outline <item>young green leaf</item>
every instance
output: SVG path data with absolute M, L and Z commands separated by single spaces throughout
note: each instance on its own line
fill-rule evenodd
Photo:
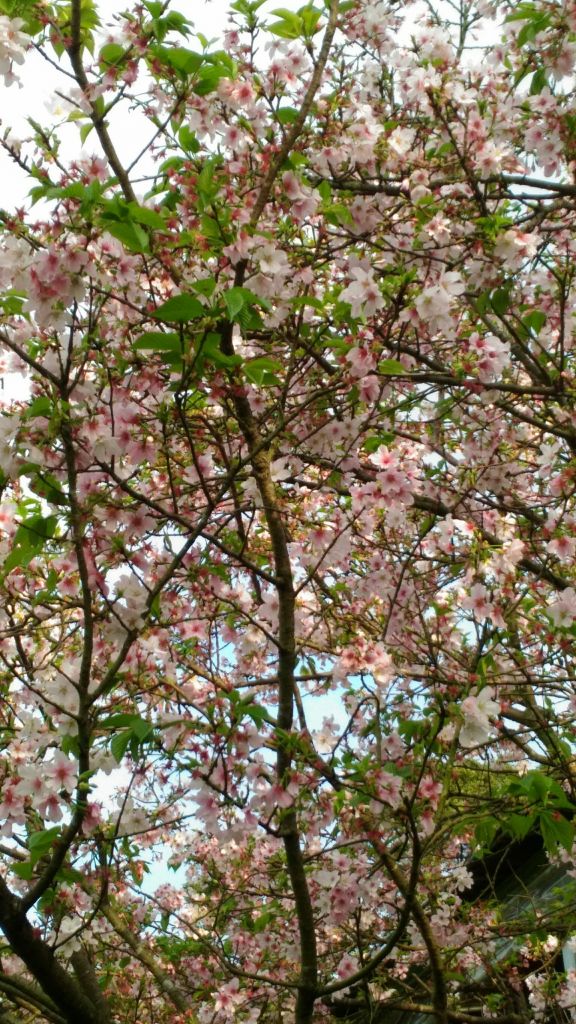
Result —
M 190 294 L 180 294 L 169 299 L 155 310 L 152 314 L 154 318 L 167 323 L 184 323 L 196 320 L 206 315 L 206 310 L 200 301 Z

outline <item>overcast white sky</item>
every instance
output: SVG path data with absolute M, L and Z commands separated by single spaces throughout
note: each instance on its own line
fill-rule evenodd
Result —
M 22 85 L 14 84 L 8 89 L 0 85 L 0 132 L 3 136 L 9 129 L 15 139 L 26 139 L 32 131 L 26 120 L 30 117 L 46 128 L 59 119 L 53 112 L 59 103 L 58 91 L 66 92 L 73 84 L 35 53 L 27 53 L 25 65 L 15 67 Z M 229 4 L 228 0 L 175 0 L 174 8 L 187 16 L 198 31 L 210 39 L 218 39 L 226 27 Z M 4 150 L 0 148 L 0 206 L 8 210 L 26 204 L 31 183 L 25 174 L 11 159 Z M 134 155 L 144 145 L 143 122 L 124 111 L 112 123 L 113 137 L 121 156 Z M 28 390 L 20 375 L 6 374 L 0 378 L 0 407 L 13 400 L 26 397 Z M 58 131 L 62 142 L 62 153 L 65 158 L 79 155 L 79 143 L 77 126 L 68 126 Z M 97 0 L 104 36 L 107 24 L 114 30 L 116 13 L 122 8 L 116 0 Z M 90 134 L 84 148 L 85 155 L 99 153 L 98 143 L 94 136 Z M 294 0 L 282 0 L 285 6 L 301 6 Z M 185 45 L 195 50 L 195 40 L 191 37 Z M 68 71 L 66 58 L 61 62 Z
M 31 131 L 26 119 L 30 117 L 45 127 L 57 119 L 54 113 L 59 103 L 58 91 L 66 92 L 73 84 L 35 53 L 29 53 L 23 66 L 15 67 L 23 87 L 14 84 L 9 88 L 0 88 L 0 118 L 2 135 L 8 129 L 19 139 L 29 136 Z M 227 24 L 228 0 L 176 0 L 174 8 L 187 16 L 198 30 L 210 39 L 219 37 Z M 9 208 L 25 201 L 30 185 L 22 171 L 16 167 L 4 151 L 0 151 L 0 180 L 2 184 L 0 205 Z M 120 126 L 116 118 L 114 140 L 120 150 L 132 152 L 143 143 L 137 118 L 124 116 Z M 114 16 L 121 8 L 116 0 L 97 0 L 104 37 L 106 25 L 117 26 Z M 77 156 L 79 147 L 77 128 L 64 129 L 60 133 L 65 154 Z M 97 142 L 89 135 L 84 150 L 88 154 L 98 151 Z M 191 37 L 186 45 L 194 50 L 196 41 Z M 69 71 L 67 60 L 62 58 L 62 66 Z M 287 6 L 297 6 L 289 0 Z M 71 147 L 66 154 L 66 142 Z

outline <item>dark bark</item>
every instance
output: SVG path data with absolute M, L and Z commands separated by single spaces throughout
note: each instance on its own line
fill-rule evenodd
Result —
M 101 1011 L 82 990 L 78 983 L 57 960 L 52 949 L 39 936 L 28 920 L 21 908 L 19 899 L 10 892 L 3 880 L 0 880 L 0 927 L 14 954 L 21 959 L 37 982 L 59 1010 L 68 1024 L 109 1024 L 111 1017 L 104 1015 Z

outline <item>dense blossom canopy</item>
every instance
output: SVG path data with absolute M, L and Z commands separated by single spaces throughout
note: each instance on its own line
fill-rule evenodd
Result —
M 562 972 L 557 953 L 573 931 L 576 578 L 576 90 L 576 3 L 571 0 L 330 0 L 272 12 L 258 0 L 234 0 L 221 44 L 196 33 L 192 12 L 164 0 L 144 0 L 107 23 L 92 0 L 0 0 L 0 73 L 14 94 L 31 69 L 56 75 L 59 112 L 31 124 L 24 139 L 4 125 L 3 150 L 29 186 L 25 207 L 0 212 L 0 351 L 5 379 L 20 379 L 22 398 L 4 404 L 0 417 L 0 930 L 0 1018 L 7 1022 L 69 1024 L 303 1024 L 339 1016 L 391 1021 L 401 1010 L 434 1022 L 522 1024 L 576 1009 L 576 977 Z M 472 899 L 475 856 L 538 835 L 552 863 L 565 865 L 561 898 L 507 907 L 495 898 Z M 123 162 L 124 135 L 137 133 L 135 157 Z

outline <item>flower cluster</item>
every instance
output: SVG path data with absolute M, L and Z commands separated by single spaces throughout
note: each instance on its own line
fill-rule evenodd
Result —
M 18 79 L 14 71 L 14 63 L 23 65 L 26 51 L 31 41 L 30 37 L 21 30 L 24 23 L 20 18 L 10 18 L 5 15 L 0 15 L 0 74 L 4 77 L 5 86 L 9 86 Z

